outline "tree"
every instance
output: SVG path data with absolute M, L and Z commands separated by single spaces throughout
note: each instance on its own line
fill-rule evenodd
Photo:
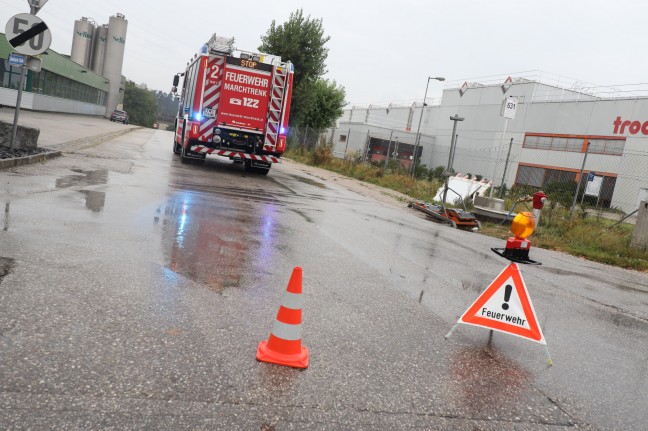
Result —
M 282 25 L 277 25 L 274 19 L 269 30 L 261 39 L 260 51 L 281 56 L 284 61 L 290 61 L 295 65 L 294 84 L 297 88 L 304 81 L 313 81 L 326 73 L 325 62 L 328 55 L 328 50 L 324 45 L 330 40 L 330 36 L 324 36 L 324 32 L 322 19 L 311 19 L 310 16 L 304 18 L 302 8 L 291 14 L 288 21 Z
M 159 110 L 158 114 L 158 118 L 163 121 L 169 122 L 173 122 L 178 113 L 178 102 L 173 94 L 160 91 L 157 91 L 156 94 Z
M 288 22 L 279 25 L 273 20 L 269 30 L 261 39 L 260 51 L 275 55 L 281 56 L 284 61 L 291 61 L 294 65 L 293 91 L 290 122 L 292 126 L 306 126 L 319 130 L 332 126 L 336 119 L 342 115 L 342 108 L 346 104 L 344 87 L 337 85 L 335 81 L 331 82 L 321 77 L 327 72 L 325 62 L 328 55 L 328 50 L 324 45 L 330 40 L 330 36 L 325 36 L 322 19 L 313 19 L 309 16 L 304 17 L 303 10 L 300 9 L 290 14 Z
M 146 127 L 151 127 L 157 121 L 158 113 L 158 103 L 155 92 L 147 89 L 145 85 L 139 86 L 132 81 L 126 80 L 124 99 L 124 109 L 129 113 L 129 123 Z
M 320 78 L 317 81 L 300 86 L 301 93 L 298 102 L 302 103 L 298 112 L 295 118 L 298 124 L 305 125 L 317 130 L 321 130 L 333 126 L 334 121 L 342 115 L 345 102 L 345 90 L 342 86 L 338 87 L 335 81 L 330 81 Z

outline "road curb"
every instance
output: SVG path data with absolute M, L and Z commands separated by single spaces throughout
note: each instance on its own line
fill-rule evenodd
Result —
M 44 162 L 52 158 L 58 157 L 62 155 L 61 151 L 52 151 L 43 153 L 24 157 L 13 158 L 9 159 L 4 159 L 0 160 L 0 169 L 5 169 L 25 165 Z

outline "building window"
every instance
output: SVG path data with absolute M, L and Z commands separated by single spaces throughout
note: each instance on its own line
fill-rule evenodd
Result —
M 624 147 L 625 141 L 617 139 L 589 139 L 589 153 L 606 154 L 618 155 L 622 155 Z
M 558 151 L 585 152 L 585 139 L 590 143 L 589 150 L 590 153 L 613 155 L 622 155 L 625 145 L 625 138 L 611 137 L 594 137 L 582 136 L 560 135 L 526 134 L 523 145 L 524 148 Z
M 37 94 L 41 94 L 105 106 L 106 92 L 74 80 L 64 77 L 43 69 L 39 72 L 28 71 L 25 82 L 25 86 L 24 90 Z M 0 86 L 5 88 L 18 89 L 20 77 L 20 68 L 10 66 L 7 60 L 0 59 Z
M 521 163 L 518 167 L 517 175 L 515 181 L 515 186 L 527 186 L 532 187 L 538 190 L 545 188 L 552 183 L 577 182 L 579 171 L 564 169 L 556 167 L 526 165 Z M 601 188 L 598 196 L 595 200 L 598 207 L 610 208 L 616 182 L 616 176 L 595 173 L 596 176 L 603 177 Z M 583 175 L 580 179 L 581 183 L 581 194 L 586 189 L 589 172 L 585 171 Z
M 340 135 L 339 138 L 339 142 L 346 142 L 347 136 L 348 135 Z
M 544 168 L 533 167 L 520 165 L 518 168 L 518 172 L 516 180 L 515 185 L 526 185 L 539 188 L 543 186 L 545 170 Z
M 11 66 L 7 60 L 0 59 L 0 82 L 3 88 L 4 87 L 18 90 L 20 78 L 21 69 L 17 67 Z M 25 85 L 24 90 L 26 88 L 27 80 L 25 80 Z

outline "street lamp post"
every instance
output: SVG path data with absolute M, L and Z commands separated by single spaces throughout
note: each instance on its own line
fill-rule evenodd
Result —
M 457 122 L 466 120 L 462 117 L 457 114 L 449 118 L 454 122 L 449 152 L 449 156 L 447 168 L 444 176 L 446 177 L 442 200 L 442 207 L 445 212 L 445 206 L 448 188 L 449 186 L 449 177 L 451 173 L 453 162 L 454 154 L 453 156 L 456 139 L 456 134 Z
M 421 112 L 418 125 L 416 141 L 413 154 L 412 159 L 411 175 L 414 176 L 415 172 L 416 160 L 417 153 L 420 142 L 420 133 L 423 113 L 426 103 L 427 94 L 430 80 L 445 81 L 445 77 L 428 77 L 427 79 L 426 88 L 423 101 L 423 104 L 421 108 Z

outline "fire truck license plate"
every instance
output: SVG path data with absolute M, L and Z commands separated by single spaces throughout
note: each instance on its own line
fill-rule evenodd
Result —
M 208 108 L 204 108 L 203 113 L 203 117 L 214 118 L 216 117 L 216 114 L 214 109 Z

